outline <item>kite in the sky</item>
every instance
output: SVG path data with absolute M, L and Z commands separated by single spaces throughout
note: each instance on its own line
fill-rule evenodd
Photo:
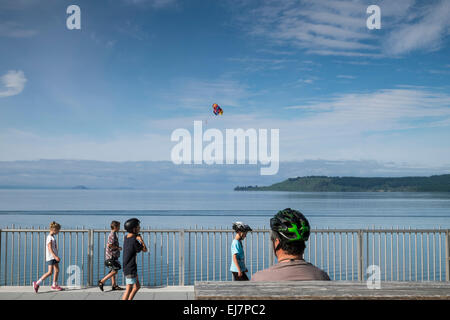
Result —
M 218 104 L 214 103 L 212 106 L 213 108 L 213 112 L 217 117 L 217 115 L 221 115 L 223 114 L 223 110 L 222 109 Z

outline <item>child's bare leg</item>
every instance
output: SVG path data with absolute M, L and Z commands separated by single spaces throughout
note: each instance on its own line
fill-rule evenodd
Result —
M 57 284 L 59 273 L 59 264 L 56 264 L 52 267 L 54 267 L 53 270 L 54 270 L 53 281 L 54 284 Z
M 117 271 L 113 271 L 112 274 L 113 272 L 111 279 L 113 288 L 115 285 L 116 287 L 116 279 Z
M 42 277 L 38 280 L 43 281 L 50 276 L 51 276 L 51 275 L 53 272 L 53 266 L 51 265 L 49 265 L 48 268 L 47 274 L 46 272 L 43 276 L 42 274 Z
M 112 270 L 114 271 L 109 272 L 104 278 L 99 281 L 103 283 L 104 283 L 110 278 L 112 278 L 112 282 L 114 286 L 115 280 L 114 282 L 114 277 L 117 273 L 117 271 Z
M 126 288 L 126 289 L 122 297 L 122 300 L 128 300 L 128 299 L 133 287 L 133 285 L 128 285 L 127 283 Z
M 133 289 L 132 289 L 128 298 L 128 300 L 132 300 L 137 292 L 140 288 L 140 284 L 138 280 L 135 285 L 133 287 Z

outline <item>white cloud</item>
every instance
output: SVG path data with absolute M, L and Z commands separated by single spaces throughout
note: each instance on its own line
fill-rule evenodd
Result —
M 4 88 L 0 88 L 0 97 L 7 97 L 16 95 L 22 92 L 25 86 L 27 80 L 25 76 L 23 71 L 10 70 L 7 74 L 3 75 L 0 80 Z
M 356 77 L 357 76 L 347 75 L 337 75 L 337 78 L 344 79 L 355 79 Z
M 140 5 L 147 5 L 156 9 L 163 8 L 170 6 L 171 6 L 177 3 L 177 0 L 124 0 L 125 2 L 129 4 Z
M 200 109 L 204 110 L 204 108 L 212 105 L 212 103 L 217 103 L 221 105 L 236 107 L 243 105 L 243 100 L 249 97 L 248 86 L 227 76 L 223 76 L 216 79 L 207 80 L 186 78 L 181 79 L 181 78 L 174 81 L 173 87 L 167 95 L 167 98 L 171 100 L 171 105 L 177 108 Z
M 266 37 L 276 44 L 293 46 L 308 50 L 310 53 L 325 54 L 331 53 L 341 55 L 342 53 L 348 55 L 364 53 L 368 54 L 375 50 L 375 46 L 367 41 L 373 37 L 367 32 L 365 24 L 365 8 L 363 3 L 356 1 L 347 1 L 299 0 L 277 1 L 267 0 L 258 3 L 258 7 L 250 11 L 250 18 L 241 20 L 251 27 L 250 34 Z
M 149 133 L 147 134 L 139 134 L 123 136 L 112 136 L 108 139 L 91 139 L 78 135 L 62 134 L 64 135 L 43 135 L 27 131 L 12 129 L 0 131 L 0 150 L 2 150 L 0 157 L 0 161 L 4 161 L 21 159 L 26 160 L 49 159 L 69 159 L 92 160 L 117 161 L 152 160 L 167 160 L 170 155 L 170 135 Z
M 323 132 L 331 132 L 336 136 L 357 136 L 373 132 L 379 132 L 420 128 L 440 127 L 446 124 L 450 117 L 450 95 L 412 88 L 400 88 L 380 90 L 372 93 L 361 93 L 341 95 L 336 97 L 307 105 L 286 107 L 293 110 L 302 110 L 304 115 L 302 119 L 297 120 L 297 125 L 303 128 L 308 132 L 315 132 L 319 136 L 323 136 Z
M 440 49 L 443 39 L 450 34 L 450 2 L 447 0 L 443 0 L 435 4 L 434 4 L 421 8 L 422 16 L 412 23 L 405 23 L 397 26 L 388 37 L 384 49 L 387 53 L 396 55 L 410 52 L 416 50 L 436 50 Z
M 412 0 L 387 0 L 376 3 L 381 7 L 382 30 L 368 30 L 366 26 L 367 15 L 366 8 L 373 3 L 367 0 L 339 0 L 335 1 L 325 0 L 288 0 L 282 1 L 264 0 L 262 1 L 243 1 L 244 5 L 250 6 L 250 10 L 242 10 L 238 13 L 243 26 L 252 37 L 256 35 L 267 39 L 273 44 L 284 47 L 288 46 L 300 48 L 311 54 L 325 55 L 356 56 L 375 58 L 387 56 L 406 54 L 415 50 L 438 50 L 444 39 L 450 34 L 450 2 L 446 0 L 433 1 L 425 3 Z
M 281 58 L 283 59 L 268 58 L 247 57 L 243 58 L 230 58 L 227 60 L 238 63 L 242 64 L 241 71 L 242 69 L 246 72 L 253 72 L 269 70 L 278 70 L 287 68 L 288 64 L 298 61 L 294 59 L 289 59 Z M 279 54 L 284 54 L 283 52 Z
M 317 78 L 308 78 L 304 79 L 300 79 L 296 82 L 299 84 L 312 84 L 317 80 L 319 79 Z
M 37 30 L 26 28 L 19 24 L 14 22 L 2 22 L 4 23 L 0 23 L 0 37 L 19 38 L 28 38 L 33 36 L 37 34 Z

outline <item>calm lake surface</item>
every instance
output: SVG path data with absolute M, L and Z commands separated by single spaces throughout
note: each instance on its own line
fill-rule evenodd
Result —
M 114 219 L 123 222 L 132 216 L 140 218 L 143 227 L 160 228 L 188 228 L 197 226 L 205 228 L 216 227 L 230 228 L 233 221 L 239 220 L 249 224 L 253 227 L 268 227 L 270 218 L 279 210 L 289 207 L 299 210 L 307 216 L 313 228 L 415 228 L 450 228 L 450 193 L 376 193 L 358 192 L 344 193 L 330 192 L 318 193 L 286 192 L 254 192 L 176 191 L 125 190 L 0 190 L 0 227 L 14 226 L 19 227 L 48 227 L 49 222 L 54 220 L 62 224 L 63 228 L 73 228 L 87 226 L 91 228 L 108 228 L 110 221 Z

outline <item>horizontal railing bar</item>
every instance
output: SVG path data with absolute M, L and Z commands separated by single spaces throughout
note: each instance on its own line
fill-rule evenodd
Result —
M 49 232 L 49 230 L 47 229 L 0 229 L 1 232 Z M 90 231 L 88 229 L 84 230 L 78 229 L 61 229 L 60 231 L 61 233 L 66 232 L 75 232 L 86 233 Z
M 172 232 L 176 233 L 184 229 L 142 229 L 141 228 L 140 233 L 154 233 L 167 232 L 171 233 Z M 111 232 L 111 230 L 109 229 L 93 229 L 93 232 Z M 117 232 L 121 233 L 125 233 L 128 231 L 124 230 L 120 230 Z
M 367 233 L 446 233 L 448 229 L 397 229 L 374 229 L 376 230 L 370 229 L 311 229 L 311 233 L 356 233 L 360 232 Z M 234 232 L 234 230 L 216 229 L 184 229 L 184 232 L 221 232 L 225 233 L 230 232 Z M 266 229 L 253 229 L 252 232 L 266 232 L 268 233 L 272 230 Z M 141 230 L 142 233 L 145 230 Z

